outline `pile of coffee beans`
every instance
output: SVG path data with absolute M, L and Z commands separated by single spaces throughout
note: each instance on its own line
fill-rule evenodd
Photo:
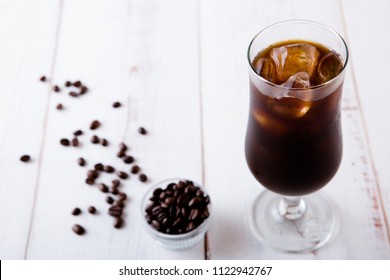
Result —
M 156 188 L 149 200 L 152 201 L 145 207 L 145 218 L 149 225 L 160 232 L 168 234 L 181 234 L 189 232 L 195 229 L 205 221 L 209 216 L 209 207 L 210 201 L 209 196 L 204 193 L 201 188 L 195 185 L 192 181 L 186 180 L 181 180 L 176 183 L 169 183 L 165 189 L 160 188 Z

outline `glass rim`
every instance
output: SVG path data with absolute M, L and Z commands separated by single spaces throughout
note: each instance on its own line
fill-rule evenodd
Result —
M 307 90 L 311 90 L 325 87 L 330 84 L 331 84 L 336 80 L 344 73 L 348 63 L 349 57 L 349 52 L 347 44 L 345 40 L 338 32 L 324 24 L 315 21 L 303 19 L 291 19 L 287 20 L 279 21 L 267 26 L 259 31 L 252 39 L 249 44 L 247 52 L 247 60 L 249 64 L 251 70 L 253 74 L 263 82 L 270 86 L 284 90 L 288 89 L 290 91 L 295 92 L 299 92 Z M 328 31 L 334 35 L 342 42 L 346 52 L 345 56 L 345 60 L 341 72 L 336 76 L 330 80 L 324 83 L 306 88 L 302 89 L 303 88 L 288 88 L 278 84 L 269 81 L 256 72 L 252 64 L 250 57 L 250 51 L 252 47 L 255 40 L 263 33 L 267 30 L 277 25 L 285 24 L 286 23 L 301 23 L 320 27 Z

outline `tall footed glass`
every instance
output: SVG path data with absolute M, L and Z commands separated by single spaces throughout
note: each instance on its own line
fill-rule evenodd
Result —
M 324 25 L 315 22 L 302 20 L 292 20 L 277 23 L 266 28 L 256 35 L 249 45 L 248 56 L 250 83 L 250 107 L 245 145 L 246 161 L 254 177 L 268 190 L 263 192 L 256 198 L 252 208 L 251 225 L 256 236 L 273 247 L 283 251 L 294 252 L 304 252 L 311 251 L 320 247 L 330 240 L 337 230 L 338 217 L 332 204 L 322 195 L 316 192 L 330 181 L 338 170 L 342 156 L 341 114 L 340 109 L 343 83 L 348 59 L 348 50 L 345 42 L 339 34 Z

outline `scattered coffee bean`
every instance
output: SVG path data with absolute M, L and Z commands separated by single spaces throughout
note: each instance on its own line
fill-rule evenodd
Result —
M 64 146 L 69 146 L 70 145 L 70 141 L 68 139 L 64 138 L 60 140 L 60 144 Z
M 86 165 L 86 162 L 84 158 L 80 157 L 78 160 L 78 161 L 79 166 L 83 166 L 82 167 Z
M 115 108 L 117 108 L 121 107 L 121 103 L 119 102 L 114 102 L 112 106 Z
M 99 137 L 95 135 L 94 134 L 91 138 L 91 142 L 94 144 L 98 144 L 100 141 Z
M 80 90 L 80 94 L 85 94 L 88 90 L 89 89 L 85 86 L 82 86 Z
M 120 186 L 120 181 L 116 179 L 112 180 L 112 187 L 115 187 L 116 188 Z
M 121 216 L 123 212 L 122 207 L 116 206 L 111 206 L 108 211 L 108 214 L 111 216 L 115 217 L 119 217 Z
M 145 128 L 143 127 L 139 127 L 138 131 L 140 134 L 145 135 L 147 132 Z
M 103 164 L 99 163 L 97 163 L 96 165 L 95 163 L 94 169 L 97 171 L 103 171 L 104 169 L 104 168 Z
M 108 188 L 104 183 L 99 183 L 98 186 L 99 190 L 104 193 L 107 193 L 109 189 Z
M 53 90 L 55 92 L 60 92 L 61 89 L 60 88 L 58 85 L 54 85 Z
M 109 144 L 108 140 L 106 139 L 102 139 L 101 142 L 102 146 L 108 146 Z
M 140 174 L 139 176 L 139 180 L 142 182 L 146 182 L 147 180 L 147 176 L 144 174 Z
M 100 127 L 101 123 L 97 120 L 94 120 L 90 125 L 90 129 L 93 130 L 94 130 Z
M 107 196 L 105 200 L 108 204 L 112 204 L 114 201 L 114 200 L 111 196 Z
M 77 81 L 73 83 L 73 86 L 78 87 L 79 87 L 83 84 L 79 81 Z
M 45 82 L 47 80 L 46 75 L 45 77 L 44 75 L 40 77 L 40 81 Z
M 117 157 L 121 158 L 125 156 L 126 154 L 127 153 L 123 150 L 121 150 L 117 153 Z
M 140 171 L 140 167 L 138 165 L 134 165 L 134 167 L 133 165 L 130 171 L 132 174 L 136 174 Z
M 186 181 L 182 180 L 177 183 L 171 183 L 167 185 L 165 189 L 159 188 L 155 189 L 150 199 L 151 202 L 145 207 L 145 219 L 153 228 L 161 232 L 169 234 L 179 234 L 188 232 L 195 229 L 205 221 L 209 216 L 208 206 L 209 202 L 209 197 L 205 195 L 203 191 L 191 181 Z
M 31 157 L 28 155 L 23 155 L 20 157 L 20 161 L 25 162 L 26 162 L 30 161 Z
M 105 165 L 107 166 L 104 166 L 103 170 L 108 173 L 113 173 L 115 170 L 115 168 L 109 165 Z
M 73 84 L 69 81 L 66 81 L 65 84 L 66 87 L 69 87 Z
M 123 160 L 126 164 L 130 164 L 134 162 L 134 158 L 131 156 L 125 156 L 123 159 Z
M 88 212 L 92 214 L 95 214 L 96 212 L 96 208 L 94 206 L 90 206 L 89 208 L 88 206 Z
M 121 201 L 123 201 L 127 199 L 127 197 L 126 193 L 120 192 L 118 195 L 118 199 Z
M 60 103 L 56 105 L 56 109 L 58 110 L 62 110 L 64 108 L 63 104 Z
M 79 140 L 77 138 L 73 138 L 71 142 L 72 146 L 76 147 L 79 146 Z
M 122 227 L 124 222 L 123 223 L 123 219 L 121 217 L 117 217 L 116 219 L 115 217 L 114 223 L 114 227 L 118 229 Z
M 111 187 L 109 190 L 110 193 L 116 195 L 120 194 L 119 193 L 119 191 L 117 187 Z
M 122 142 L 123 143 L 120 143 L 119 147 L 121 151 L 127 151 L 128 148 L 126 144 Z
M 99 174 L 96 170 L 88 170 L 87 172 L 87 176 L 88 178 L 92 178 L 94 179 L 98 178 Z
M 79 136 L 83 134 L 83 131 L 81 130 L 77 130 L 72 134 L 75 136 Z
M 122 179 L 127 179 L 128 178 L 128 174 L 127 173 L 122 171 L 118 171 L 117 174 L 118 177 Z
M 72 215 L 76 216 L 77 215 L 81 214 L 81 209 L 77 207 L 72 210 Z
M 71 91 L 70 93 L 69 91 L 69 95 L 72 97 L 78 97 L 79 95 L 79 94 L 73 91 Z
M 117 206 L 123 208 L 125 207 L 125 204 L 123 200 L 116 200 L 115 202 L 114 200 L 113 206 Z
M 85 229 L 81 226 L 77 224 L 76 224 L 74 225 L 73 225 L 72 229 L 74 233 L 76 233 L 78 235 L 83 235 L 85 233 Z
M 85 183 L 89 185 L 93 185 L 95 183 L 95 179 L 91 178 L 87 178 L 85 181 Z

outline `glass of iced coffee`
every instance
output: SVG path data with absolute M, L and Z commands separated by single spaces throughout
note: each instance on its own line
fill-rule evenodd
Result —
M 348 59 L 347 45 L 341 36 L 330 28 L 316 22 L 301 20 L 291 20 L 274 24 L 264 29 L 256 35 L 249 45 L 248 56 L 250 83 L 250 106 L 245 145 L 246 160 L 250 170 L 256 179 L 268 190 L 261 193 L 255 200 L 252 210 L 251 224 L 255 235 L 273 247 L 287 252 L 304 252 L 311 251 L 320 247 L 330 240 L 337 230 L 338 220 L 335 209 L 327 199 L 317 191 L 326 185 L 337 172 L 342 158 L 342 138 L 340 109 L 343 83 Z

